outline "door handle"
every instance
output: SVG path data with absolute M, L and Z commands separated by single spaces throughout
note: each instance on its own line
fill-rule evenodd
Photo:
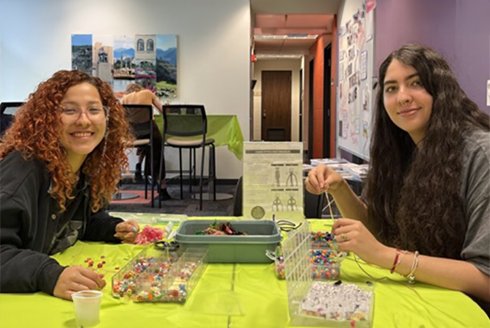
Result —
M 266 112 L 263 112 L 263 118 L 266 118 Z

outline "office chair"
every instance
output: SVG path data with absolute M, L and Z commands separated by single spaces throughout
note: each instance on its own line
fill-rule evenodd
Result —
M 210 138 L 206 138 L 207 128 L 207 119 L 205 109 L 203 105 L 163 105 L 163 145 L 173 147 L 179 149 L 180 196 L 181 200 L 183 196 L 182 149 L 189 149 L 189 170 L 190 190 L 192 193 L 192 181 L 191 177 L 193 173 L 195 179 L 195 167 L 196 149 L 202 148 L 200 187 L 200 210 L 202 210 L 202 194 L 205 152 L 205 147 L 210 146 L 210 152 L 209 179 L 215 179 L 216 175 L 215 152 L 214 139 Z M 160 165 L 160 173 L 162 172 L 164 152 L 162 149 Z M 216 192 L 214 187 L 213 199 L 216 200 Z M 192 166 L 192 158 L 194 158 L 194 170 Z M 161 200 L 158 205 L 161 207 Z
M 3 102 L 1 103 L 0 104 L 0 137 L 2 136 L 6 129 L 10 126 L 13 121 L 15 114 L 15 112 L 25 103 L 21 102 Z
M 131 130 L 136 139 L 133 142 L 131 146 L 135 148 L 146 149 L 150 149 L 150 156 L 146 156 L 145 161 L 150 161 L 151 191 L 151 207 L 154 207 L 154 187 L 157 182 L 156 181 L 154 173 L 155 169 L 153 162 L 154 153 L 153 136 L 153 109 L 151 105 L 136 105 L 124 104 L 123 106 L 126 111 L 126 117 L 130 125 Z M 145 199 L 148 199 L 148 175 L 145 169 L 144 171 L 145 185 Z

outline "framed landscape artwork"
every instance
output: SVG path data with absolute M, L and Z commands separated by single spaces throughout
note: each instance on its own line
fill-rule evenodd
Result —
M 129 83 L 137 83 L 150 90 L 160 98 L 173 98 L 177 97 L 178 86 L 177 81 L 177 35 L 142 34 L 114 36 L 83 34 L 72 35 L 72 69 L 79 69 L 90 75 L 99 77 L 113 87 L 114 92 L 124 91 Z

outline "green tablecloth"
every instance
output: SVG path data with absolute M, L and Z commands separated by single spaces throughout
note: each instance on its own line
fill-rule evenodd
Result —
M 207 114 L 208 129 L 207 134 L 207 138 L 214 138 L 216 147 L 227 145 L 229 150 L 235 155 L 237 159 L 241 160 L 243 156 L 243 137 L 240 125 L 236 115 L 221 115 Z M 155 115 L 155 121 L 162 132 L 163 119 L 163 115 Z
M 199 283 L 185 305 L 157 303 L 138 303 L 112 298 L 111 293 L 111 279 L 116 267 L 121 267 L 141 250 L 143 246 L 77 242 L 75 246 L 54 257 L 63 265 L 85 265 L 84 260 L 89 257 L 97 261 L 103 254 L 107 263 L 100 272 L 105 274 L 105 278 L 108 284 L 104 290 L 99 328 L 111 327 L 124 328 L 147 327 L 199 328 L 276 328 L 289 327 L 288 307 L 286 282 L 277 280 L 274 273 L 274 264 L 209 264 Z M 490 322 L 482 310 L 468 297 L 462 293 L 418 283 L 413 287 L 408 287 L 403 277 L 390 276 L 399 282 L 387 281 L 375 282 L 374 328 L 449 327 L 490 327 Z M 0 294 L 0 327 L 24 328 L 39 327 L 75 327 L 73 303 L 40 293 L 33 294 Z M 353 260 L 348 258 L 342 263 L 341 274 L 343 280 L 364 282 L 372 279 L 365 275 Z M 311 220 L 312 230 L 327 231 L 330 226 L 327 220 Z M 363 264 L 363 266 L 372 276 L 381 277 L 389 275 L 388 271 Z M 222 218 L 228 221 L 233 218 Z

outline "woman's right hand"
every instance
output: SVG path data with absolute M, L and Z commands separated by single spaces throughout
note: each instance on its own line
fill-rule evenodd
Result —
M 68 267 L 63 270 L 58 279 L 54 289 L 53 295 L 60 298 L 68 300 L 72 300 L 71 295 L 75 292 L 83 290 L 99 290 L 105 287 L 106 283 L 103 279 L 104 275 L 96 273 L 95 271 L 79 266 L 75 266 L 71 267 Z
M 334 191 L 345 181 L 341 175 L 333 169 L 331 167 L 320 164 L 309 172 L 308 176 L 306 180 L 306 187 L 307 191 L 313 194 L 320 194 L 328 190 L 330 192 Z

